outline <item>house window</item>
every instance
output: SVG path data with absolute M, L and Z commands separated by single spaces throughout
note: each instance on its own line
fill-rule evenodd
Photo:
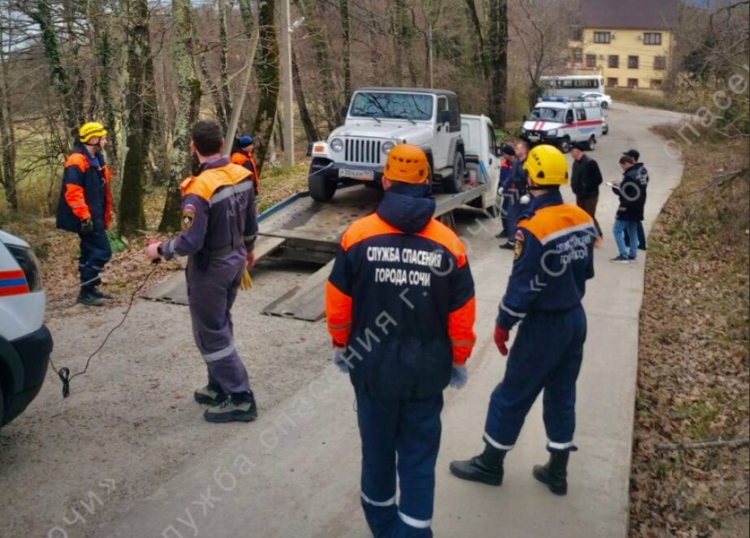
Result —
M 635 78 L 630 78 L 632 79 L 628 79 L 628 88 L 633 89 L 637 89 L 639 86 L 639 80 Z
M 662 45 L 662 33 L 644 33 L 644 43 L 647 45 Z
M 578 42 L 583 41 L 584 33 L 583 29 L 581 28 L 575 28 L 573 31 L 572 40 Z
M 628 61 L 628 68 L 631 69 L 639 69 L 639 56 L 629 56 Z
M 619 85 L 619 79 L 617 78 L 608 78 L 607 82 L 607 86 L 610 88 L 617 88 Z
M 597 57 L 598 56 L 589 54 L 590 55 L 586 55 L 586 67 L 589 68 L 596 68 L 597 66 Z
M 579 65 L 583 64 L 583 50 L 581 49 L 574 49 L 573 52 L 573 60 L 574 64 Z
M 594 42 L 600 44 L 607 44 L 611 43 L 612 37 L 611 32 L 594 32 Z
M 609 58 L 609 68 L 615 69 L 619 69 L 620 65 L 620 59 L 619 55 L 610 55 Z
M 650 84 L 652 89 L 662 89 L 663 87 L 663 80 L 659 79 L 652 79 Z
M 656 56 L 655 59 L 654 66 L 656 70 L 666 70 L 667 66 L 667 62 L 666 57 L 662 56 Z

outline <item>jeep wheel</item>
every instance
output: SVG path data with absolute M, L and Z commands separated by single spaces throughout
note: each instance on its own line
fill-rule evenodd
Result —
M 338 184 L 337 180 L 329 178 L 328 174 L 323 171 L 330 163 L 322 159 L 314 159 L 311 165 L 310 172 L 308 179 L 308 189 L 312 198 L 318 202 L 326 203 L 332 200 L 337 190 Z
M 565 137 L 560 143 L 560 150 L 565 154 L 569 153 L 571 150 L 572 145 L 570 137 Z
M 466 172 L 466 167 L 464 155 L 460 152 L 457 152 L 454 158 L 453 173 L 449 178 L 443 180 L 444 190 L 446 193 L 453 194 L 461 192 L 463 189 Z

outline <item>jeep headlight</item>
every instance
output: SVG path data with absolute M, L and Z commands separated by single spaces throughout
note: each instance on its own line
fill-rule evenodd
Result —
M 392 141 L 388 141 L 383 144 L 381 150 L 383 154 L 387 155 L 395 148 L 396 144 L 396 143 Z
M 338 153 L 339 152 L 343 151 L 344 147 L 344 142 L 340 139 L 336 138 L 331 141 L 330 146 L 333 151 Z

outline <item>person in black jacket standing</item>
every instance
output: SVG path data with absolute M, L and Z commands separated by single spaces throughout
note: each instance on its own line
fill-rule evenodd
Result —
M 628 156 L 633 158 L 635 162 L 635 167 L 638 173 L 640 182 L 646 189 L 650 181 L 649 173 L 644 164 L 640 162 L 641 153 L 633 149 L 625 153 L 624 156 Z M 638 227 L 638 236 L 639 242 L 638 249 L 642 251 L 647 251 L 647 240 L 643 223 L 641 222 Z
M 575 143 L 572 148 L 571 155 L 574 160 L 571 185 L 572 189 L 575 194 L 578 207 L 582 209 L 591 216 L 594 220 L 599 239 L 604 238 L 600 225 L 596 219 L 596 215 L 600 192 L 599 191 L 600 187 L 603 182 L 603 177 L 599 166 L 597 162 L 589 157 L 585 152 L 587 148 L 584 144 Z
M 623 179 L 613 187 L 613 191 L 621 199 L 614 227 L 614 233 L 620 255 L 611 261 L 620 264 L 626 264 L 635 263 L 638 250 L 638 226 L 644 219 L 644 212 L 647 194 L 646 189 L 639 174 L 639 170 L 633 158 L 629 156 L 624 156 L 619 160 L 624 173 Z M 626 233 L 629 240 L 629 248 L 625 240 Z

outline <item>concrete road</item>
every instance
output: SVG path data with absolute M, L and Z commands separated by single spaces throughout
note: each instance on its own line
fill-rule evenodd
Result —
M 586 300 L 590 326 L 585 365 L 579 389 L 579 453 L 572 458 L 571 495 L 557 499 L 531 478 L 532 465 L 546 460 L 546 440 L 539 406 L 533 410 L 516 451 L 508 459 L 506 484 L 500 490 L 461 482 L 449 476 L 448 465 L 451 459 L 471 457 L 483 449 L 482 436 L 489 396 L 502 377 L 505 364 L 492 343 L 493 321 L 511 269 L 512 253 L 498 250 L 491 223 L 469 213 L 460 215 L 458 226 L 471 251 L 479 301 L 479 344 L 470 366 L 471 382 L 461 393 L 449 389 L 444 417 L 444 442 L 438 469 L 437 503 L 434 526 L 436 537 L 560 538 L 626 538 L 628 529 L 629 482 L 638 351 L 639 311 L 641 307 L 645 259 L 633 266 L 619 266 L 608 263 L 617 253 L 610 232 L 618 200 L 604 189 L 600 206 L 600 219 L 607 236 L 603 247 L 597 251 L 597 275 Z M 217 428 L 217 438 L 167 483 L 150 493 L 128 513 L 100 530 L 97 535 L 106 538 L 190 537 L 231 538 L 249 536 L 260 538 L 369 538 L 360 509 L 358 484 L 360 452 L 351 385 L 334 368 L 330 368 L 296 395 L 265 414 L 254 425 Z M 651 172 L 647 226 L 651 225 L 682 176 L 682 163 L 665 156 L 662 143 L 648 128 L 679 119 L 673 114 L 617 105 L 610 113 L 611 131 L 595 153 L 608 180 L 620 177 L 618 161 L 621 152 L 631 148 L 640 150 Z

